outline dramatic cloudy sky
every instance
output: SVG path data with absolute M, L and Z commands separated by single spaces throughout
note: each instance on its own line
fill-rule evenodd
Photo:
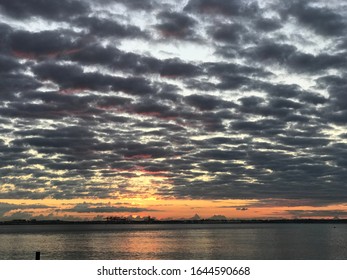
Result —
M 0 219 L 40 217 L 91 218 L 113 215 L 127 216 L 190 217 L 197 213 L 204 217 L 219 215 L 230 217 L 347 217 L 347 1 L 213 0 L 94 0 L 0 0 Z

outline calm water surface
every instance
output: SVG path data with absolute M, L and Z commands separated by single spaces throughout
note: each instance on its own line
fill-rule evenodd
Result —
M 41 251 L 41 259 L 85 260 L 90 259 L 245 259 L 347 259 L 347 224 L 248 224 L 234 225 L 230 224 L 204 225 L 200 224 L 192 225 L 118 225 L 106 224 L 102 225 L 13 225 L 0 226 L 0 259 L 12 260 L 17 259 L 34 259 L 35 251 Z

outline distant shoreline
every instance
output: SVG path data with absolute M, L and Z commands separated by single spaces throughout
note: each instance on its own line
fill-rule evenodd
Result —
M 265 219 L 257 220 L 259 219 L 249 220 L 215 220 L 203 219 L 201 220 L 162 220 L 140 221 L 125 220 L 117 221 L 75 221 L 53 220 L 21 220 L 1 221 L 0 226 L 3 225 L 74 225 L 97 224 L 162 224 L 320 224 L 342 224 L 347 223 L 347 219 L 273 219 L 269 220 Z

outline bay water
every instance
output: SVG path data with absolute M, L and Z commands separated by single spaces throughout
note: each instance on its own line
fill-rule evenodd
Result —
M 235 259 L 266 260 L 276 259 L 291 260 L 307 259 L 312 260 L 347 259 L 347 224 L 273 224 L 268 224 L 106 224 L 34 225 L 0 225 L 0 260 L 27 260 L 34 259 L 36 250 L 41 252 L 41 259 L 54 260 L 110 260 L 117 259 L 136 260 L 140 259 L 147 260 L 155 259 L 170 260 L 189 259 L 220 259 L 231 260 Z

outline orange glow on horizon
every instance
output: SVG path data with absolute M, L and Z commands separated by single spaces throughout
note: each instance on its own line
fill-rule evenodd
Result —
M 309 213 L 316 211 L 332 211 L 347 211 L 347 205 L 333 205 L 321 207 L 305 206 L 291 206 L 263 207 L 256 206 L 252 207 L 252 204 L 257 204 L 257 200 L 228 200 L 210 201 L 206 200 L 160 199 L 152 197 L 147 198 L 114 200 L 106 199 L 83 199 L 61 200 L 50 199 L 38 200 L 0 200 L 0 203 L 5 203 L 26 206 L 8 211 L 4 217 L 10 217 L 15 213 L 25 213 L 30 214 L 34 217 L 52 217 L 62 219 L 70 218 L 81 219 L 94 219 L 98 216 L 100 220 L 109 216 L 134 217 L 138 216 L 143 217 L 150 216 L 159 219 L 178 219 L 183 218 L 187 219 L 191 218 L 196 214 L 204 219 L 212 217 L 225 217 L 228 219 L 282 219 L 305 218 L 334 218 L 334 215 L 329 216 L 309 215 Z M 77 212 L 75 206 L 82 205 L 88 206 L 89 212 Z M 99 211 L 98 207 L 111 208 L 111 210 L 103 212 Z M 290 213 L 297 213 L 294 211 L 303 211 L 301 215 L 297 217 Z M 47 206 L 49 208 L 41 208 L 37 209 L 37 205 Z M 340 218 L 347 218 L 347 215 L 341 215 Z M 304 216 L 306 210 L 308 215 Z M 34 205 L 31 209 L 29 205 Z M 96 208 L 95 212 L 91 211 Z

